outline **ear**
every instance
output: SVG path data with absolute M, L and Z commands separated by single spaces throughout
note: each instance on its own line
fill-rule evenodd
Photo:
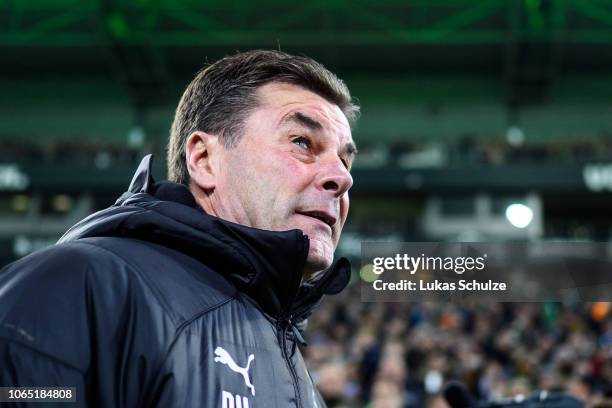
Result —
M 201 131 L 195 131 L 188 137 L 185 148 L 186 162 L 190 177 L 191 183 L 193 183 L 202 189 L 207 190 L 213 190 L 216 186 L 217 168 L 216 164 L 218 159 L 219 151 L 218 137 Z

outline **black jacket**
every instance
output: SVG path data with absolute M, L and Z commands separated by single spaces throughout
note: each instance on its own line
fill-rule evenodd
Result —
M 315 282 L 299 285 L 310 241 L 300 230 L 273 232 L 246 227 L 204 214 L 186 187 L 169 182 L 155 183 L 150 174 L 149 156 L 143 160 L 127 192 L 111 207 L 88 217 L 70 229 L 56 245 L 23 258 L 0 271 L 0 386 L 76 386 L 78 406 L 129 407 L 141 406 L 250 408 L 259 407 L 319 407 L 324 405 L 309 376 L 297 344 L 301 336 L 296 326 L 305 319 L 324 294 L 336 294 L 347 285 L 351 273 L 347 259 L 340 259 Z

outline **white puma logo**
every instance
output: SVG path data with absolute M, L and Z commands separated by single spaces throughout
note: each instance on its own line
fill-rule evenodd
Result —
M 246 386 L 250 388 L 253 396 L 255 395 L 255 390 L 253 385 L 250 380 L 248 371 L 251 363 L 254 359 L 254 354 L 249 354 L 247 366 L 243 368 L 237 365 L 233 359 L 226 350 L 221 347 L 216 347 L 214 352 L 217 357 L 214 358 L 214 362 L 219 362 L 226 365 L 233 371 L 239 373 L 243 376 Z

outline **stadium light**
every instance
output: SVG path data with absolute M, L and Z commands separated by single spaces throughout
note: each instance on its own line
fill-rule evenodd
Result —
M 533 218 L 533 210 L 528 206 L 524 204 L 520 203 L 512 203 L 506 208 L 505 215 L 509 222 L 514 226 L 518 228 L 525 228 L 532 222 Z
M 518 147 L 522 146 L 525 141 L 525 135 L 521 127 L 517 126 L 509 126 L 506 131 L 506 139 L 509 144 L 514 147 Z

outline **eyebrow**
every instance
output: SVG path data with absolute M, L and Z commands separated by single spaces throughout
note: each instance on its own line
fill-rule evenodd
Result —
M 313 131 L 318 131 L 323 129 L 323 125 L 316 120 L 300 112 L 295 112 L 282 119 L 281 124 L 292 123 L 290 122 L 300 125 L 304 126 Z
M 352 157 L 354 157 L 358 152 L 358 150 L 356 144 L 353 142 L 349 142 L 345 144 L 343 151 L 344 152 Z
M 344 145 L 344 147 L 342 150 L 342 154 L 348 156 L 349 165 L 347 165 L 350 169 L 354 161 L 355 157 L 358 152 L 357 148 L 354 142 L 349 142 Z
M 304 126 L 310 130 L 315 131 L 319 131 L 323 129 L 323 125 L 318 121 L 298 111 L 291 114 L 282 119 L 281 124 L 294 123 Z M 342 153 L 348 155 L 350 160 L 352 161 L 358 152 L 357 147 L 355 143 L 351 141 L 346 143 L 342 149 Z

